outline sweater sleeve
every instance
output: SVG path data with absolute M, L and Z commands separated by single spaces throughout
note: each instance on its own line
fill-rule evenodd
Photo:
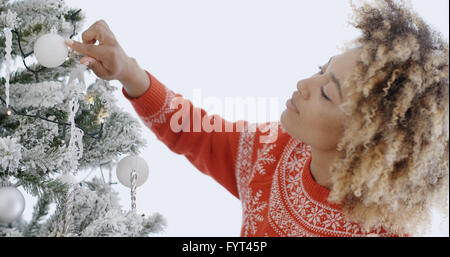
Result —
M 239 134 L 236 127 L 247 125 L 247 121 L 239 121 L 234 123 L 227 121 L 216 115 L 209 116 L 203 109 L 197 108 L 188 100 L 184 98 L 180 94 L 176 94 L 156 79 L 153 75 L 146 71 L 150 79 L 150 88 L 141 96 L 137 98 L 131 98 L 122 87 L 122 93 L 131 103 L 140 118 L 148 128 L 154 132 L 157 138 L 161 141 L 174 153 L 183 155 L 201 172 L 211 177 L 225 188 L 232 194 L 239 199 L 239 195 L 237 187 L 235 171 L 235 164 L 239 141 Z M 202 122 L 205 123 L 202 127 Z

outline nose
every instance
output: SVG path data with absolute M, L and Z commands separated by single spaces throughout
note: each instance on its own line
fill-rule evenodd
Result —
M 309 91 L 306 89 L 305 84 L 306 86 L 306 81 L 304 80 L 302 80 L 297 83 L 297 88 L 298 90 L 301 94 L 304 99 L 310 98 L 309 97 Z

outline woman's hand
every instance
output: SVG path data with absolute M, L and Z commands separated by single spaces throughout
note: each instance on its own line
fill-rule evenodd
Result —
M 130 97 L 137 97 L 143 94 L 149 88 L 150 80 L 146 72 L 140 68 L 135 59 L 128 57 L 118 42 L 107 24 L 104 20 L 99 20 L 82 33 L 83 44 L 70 39 L 66 40 L 66 45 L 75 51 L 85 56 L 80 60 L 80 64 L 84 64 L 91 68 L 98 77 L 105 80 L 119 80 L 124 86 Z M 99 44 L 95 45 L 98 40 Z
M 66 40 L 66 44 L 75 51 L 85 56 L 80 61 L 80 63 L 88 65 L 94 72 L 97 76 L 105 80 L 119 80 L 127 75 L 127 66 L 130 58 L 126 54 L 117 41 L 114 35 L 107 24 L 103 19 L 95 23 L 87 30 L 82 33 L 82 37 L 83 43 L 77 42 L 72 40 Z M 99 44 L 95 45 L 98 40 Z

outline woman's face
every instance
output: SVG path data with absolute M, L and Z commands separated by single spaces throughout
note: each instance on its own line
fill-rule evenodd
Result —
M 298 90 L 293 95 L 291 103 L 292 108 L 288 107 L 281 115 L 281 124 L 288 133 L 295 138 L 311 146 L 324 151 L 331 150 L 336 150 L 338 144 L 342 136 L 344 129 L 345 116 L 339 108 L 339 104 L 343 103 L 345 92 L 344 83 L 360 59 L 361 49 L 357 48 L 331 58 L 329 63 L 322 66 L 322 71 L 311 77 L 298 82 L 297 87 Z

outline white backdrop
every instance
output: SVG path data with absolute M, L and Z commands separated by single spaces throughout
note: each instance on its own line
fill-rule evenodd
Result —
M 296 88 L 296 82 L 317 72 L 317 66 L 323 64 L 332 56 L 340 53 L 337 47 L 357 36 L 359 32 L 347 24 L 351 11 L 348 1 L 320 0 L 313 1 L 275 0 L 188 0 L 147 0 L 112 1 L 108 0 L 67 0 L 68 5 L 82 9 L 88 15 L 84 30 L 100 18 L 106 20 L 127 54 L 137 59 L 138 63 L 154 75 L 169 88 L 191 100 L 195 89 L 201 89 L 203 97 L 213 96 L 222 99 L 232 96 L 249 97 L 279 97 L 279 114 L 284 110 L 284 103 Z M 173 153 L 155 137 L 151 131 L 144 127 L 143 131 L 148 144 L 142 155 L 148 162 L 150 169 L 150 178 L 137 192 L 137 207 L 139 212 L 148 214 L 158 212 L 165 216 L 169 225 L 166 231 L 157 236 L 240 236 L 241 212 L 240 202 L 213 180 L 201 173 L 183 157 Z M 412 0 L 413 7 L 422 17 L 445 35 L 448 42 L 449 20 L 449 0 Z M 129 190 L 117 184 L 114 188 L 119 191 L 123 207 L 130 208 Z M 448 236 L 448 221 L 444 224 L 435 223 L 431 235 Z M 117 91 L 118 104 L 137 117 L 130 103 Z M 34 200 L 27 197 L 25 218 L 31 217 Z M 230 120 L 237 120 L 245 117 L 224 117 Z M 111 82 L 121 89 L 121 83 Z

